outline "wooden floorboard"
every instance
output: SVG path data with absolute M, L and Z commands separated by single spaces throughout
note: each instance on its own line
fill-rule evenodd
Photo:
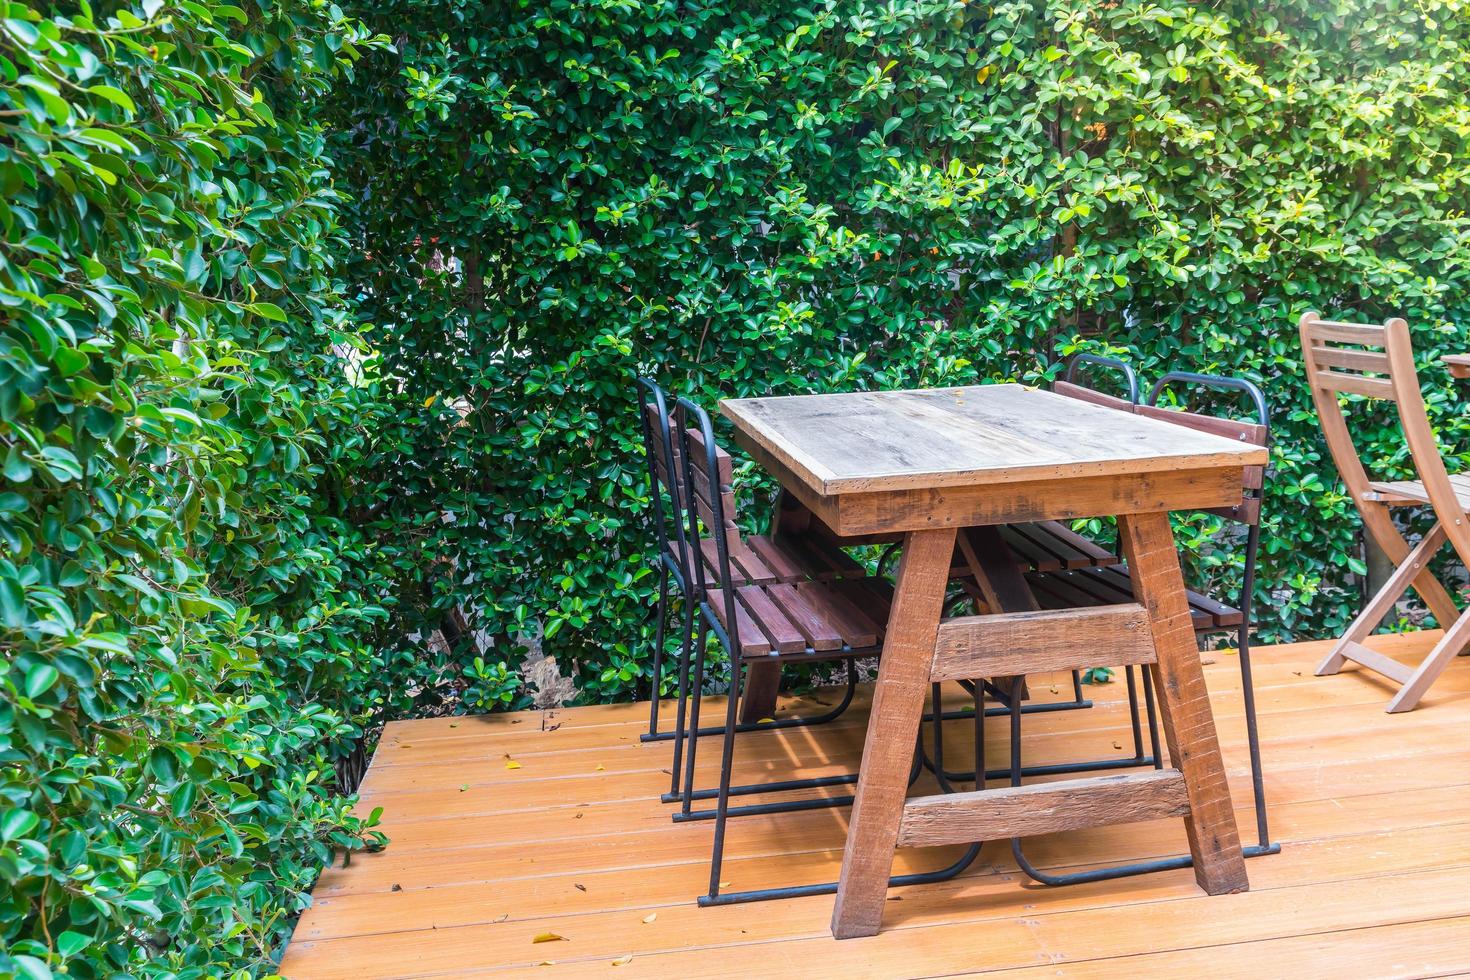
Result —
M 1273 832 L 1284 852 L 1248 861 L 1250 893 L 1207 898 L 1187 870 L 1060 889 L 1039 886 L 1020 875 L 1003 843 L 988 844 L 970 871 L 951 882 L 892 890 L 880 936 L 837 943 L 827 932 L 830 896 L 700 910 L 693 899 L 706 887 L 711 825 L 671 823 L 658 794 L 667 789 L 670 745 L 640 742 L 647 704 L 393 723 L 388 727 L 362 789 L 361 809 L 382 806 L 390 847 L 324 871 L 281 966 L 291 978 L 542 975 L 733 976 L 764 974 L 883 976 L 1019 975 L 1028 976 L 1436 976 L 1470 970 L 1470 659 L 1455 662 L 1417 712 L 1391 716 L 1382 711 L 1392 691 L 1375 675 L 1354 671 L 1320 679 L 1311 674 L 1327 643 L 1258 648 L 1256 686 Z M 832 809 L 731 821 L 724 877 L 734 889 L 830 880 L 840 864 L 847 811 Z M 737 752 L 737 781 L 847 772 L 859 759 L 870 692 L 863 689 L 845 718 L 819 729 L 742 736 Z M 1094 709 L 1026 716 L 1025 751 L 1028 764 L 1131 752 L 1123 684 L 1087 686 Z M 1032 863 L 1054 872 L 1180 853 L 1186 845 L 1180 820 L 1166 820 L 1034 838 L 1025 844 Z M 1203 654 L 1243 840 L 1255 840 L 1237 658 L 1229 651 Z M 1438 633 L 1374 637 L 1374 648 L 1411 664 L 1431 646 Z M 900 850 L 894 872 L 940 867 L 958 848 Z M 972 758 L 971 722 L 946 727 L 946 759 L 955 768 Z M 1004 764 L 1005 719 L 987 722 L 987 761 Z M 1033 696 L 1064 699 L 1069 677 L 1032 678 Z M 820 712 L 837 694 L 783 702 L 783 711 Z M 713 779 L 717 740 L 701 746 L 703 778 Z M 720 698 L 706 700 L 707 718 L 723 717 Z M 926 776 L 912 792 L 934 791 Z

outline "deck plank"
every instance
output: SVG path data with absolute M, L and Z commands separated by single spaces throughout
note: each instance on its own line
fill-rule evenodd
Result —
M 364 787 L 362 808 L 382 806 L 390 848 L 324 871 L 281 967 L 290 978 L 506 975 L 730 976 L 761 962 L 763 972 L 920 976 L 1015 970 L 1017 976 L 1249 975 L 1296 970 L 1312 976 L 1336 961 L 1340 972 L 1419 975 L 1470 969 L 1470 750 L 1461 737 L 1470 721 L 1470 669 L 1449 671 L 1422 710 L 1396 717 L 1382 713 L 1382 684 L 1368 675 L 1310 676 L 1324 643 L 1257 649 L 1258 698 L 1273 825 L 1284 854 L 1249 862 L 1250 894 L 1203 897 L 1188 871 L 1061 889 L 1044 889 L 1021 878 L 1003 845 L 989 845 L 969 873 L 948 883 L 895 890 L 879 937 L 837 944 L 826 932 L 831 897 L 709 909 L 693 905 L 707 871 L 709 825 L 671 825 L 657 795 L 667 783 L 668 743 L 639 743 L 647 705 L 617 705 L 476 719 L 434 719 L 390 724 Z M 840 862 L 847 812 L 832 810 L 732 821 L 725 876 L 734 888 L 830 879 Z M 822 730 L 750 737 L 737 753 L 741 778 L 843 771 L 857 762 L 870 696 L 863 690 L 849 720 Z M 1178 853 L 1185 846 L 1181 823 L 1175 819 L 1039 837 L 1028 843 L 1028 856 L 1042 868 L 1057 870 Z M 1121 684 L 1090 687 L 1094 710 L 1027 716 L 1027 762 L 1113 752 L 1127 741 Z M 1250 803 L 1235 658 L 1224 651 L 1204 655 L 1235 803 Z M 1438 635 L 1373 637 L 1373 647 L 1411 663 Z M 944 864 L 953 849 L 901 849 L 894 868 L 906 871 Z M 945 744 L 950 760 L 968 758 L 969 723 L 955 723 Z M 1247 839 L 1255 826 L 1247 806 L 1236 806 Z M 531 938 L 548 931 L 567 940 L 533 945 Z M 991 765 L 1003 762 L 998 728 Z

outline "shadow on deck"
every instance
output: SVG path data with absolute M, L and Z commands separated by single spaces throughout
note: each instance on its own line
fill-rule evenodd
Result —
M 1416 712 L 1387 716 L 1388 686 L 1366 672 L 1314 678 L 1325 643 L 1258 648 L 1256 682 L 1272 831 L 1283 853 L 1249 860 L 1250 893 L 1211 898 L 1197 890 L 1190 870 L 1063 888 L 1040 887 L 1018 873 L 1005 843 L 988 844 L 966 874 L 950 882 L 891 890 L 882 935 L 839 943 L 829 937 L 830 896 L 700 910 L 693 899 L 706 888 L 711 824 L 672 824 L 658 796 L 669 787 L 670 743 L 640 743 L 647 704 L 393 723 L 388 728 L 361 789 L 362 811 L 381 806 L 391 847 L 325 871 L 281 965 L 292 980 L 530 973 L 540 976 L 933 976 L 983 972 L 1032 976 L 1425 976 L 1470 970 L 1470 660 L 1454 663 Z M 727 844 L 726 891 L 836 878 L 847 814 L 837 809 L 732 820 Z M 736 781 L 850 772 L 860 757 L 869 694 L 865 689 L 847 716 L 824 728 L 741 736 Z M 1122 684 L 1088 687 L 1094 709 L 1027 716 L 1027 764 L 1124 754 L 1129 741 Z M 1170 820 L 1041 837 L 1028 841 L 1028 856 L 1043 870 L 1068 869 L 1182 853 L 1185 847 L 1181 821 Z M 1243 840 L 1255 840 L 1236 657 L 1221 650 L 1203 655 Z M 1374 637 L 1374 648 L 1412 663 L 1438 633 Z M 960 849 L 900 850 L 894 873 L 940 867 Z M 945 730 L 950 764 L 971 757 L 967 721 Z M 988 722 L 990 766 L 1004 765 L 1005 719 Z M 1043 676 L 1031 678 L 1034 696 L 1050 696 Z M 1070 682 L 1058 674 L 1053 697 L 1066 698 Z M 821 708 L 797 699 L 782 710 Z

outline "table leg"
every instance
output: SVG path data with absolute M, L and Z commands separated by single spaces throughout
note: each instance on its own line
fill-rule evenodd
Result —
M 928 687 L 948 574 L 955 545 L 955 529 L 945 528 L 908 532 L 903 550 L 866 737 L 859 781 L 852 809 L 832 923 L 833 937 L 840 939 L 872 935 L 879 931 L 924 701 Z
M 1248 881 L 1207 690 L 1205 684 L 1171 526 L 1166 512 L 1119 517 L 1120 536 L 1137 599 L 1148 611 L 1157 660 L 1150 668 L 1158 691 L 1160 715 L 1171 763 L 1184 774 L 1189 808 L 1185 821 L 1197 882 L 1210 895 L 1248 890 Z

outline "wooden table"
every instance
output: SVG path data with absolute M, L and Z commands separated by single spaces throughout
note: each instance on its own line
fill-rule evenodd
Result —
M 1441 360 L 1445 363 L 1452 377 L 1459 379 L 1470 379 L 1470 354 L 1443 355 Z
M 1246 890 L 1247 877 L 1167 513 L 1228 506 L 1241 501 L 1243 467 L 1266 463 L 1265 449 L 1010 383 L 953 389 L 741 399 L 721 403 L 741 445 L 839 536 L 902 532 L 904 545 L 849 828 L 831 928 L 837 939 L 875 934 L 879 930 L 895 846 L 960 843 L 1173 815 L 1185 818 L 1198 883 L 1210 894 Z M 1089 657 L 1108 664 L 1143 663 L 1154 673 L 1169 756 L 1178 769 L 906 800 L 908 778 L 927 689 L 931 682 L 1056 668 L 1086 634 Z M 958 529 L 967 527 L 1117 514 L 1138 603 L 1099 610 L 964 617 L 941 622 L 942 605 Z

